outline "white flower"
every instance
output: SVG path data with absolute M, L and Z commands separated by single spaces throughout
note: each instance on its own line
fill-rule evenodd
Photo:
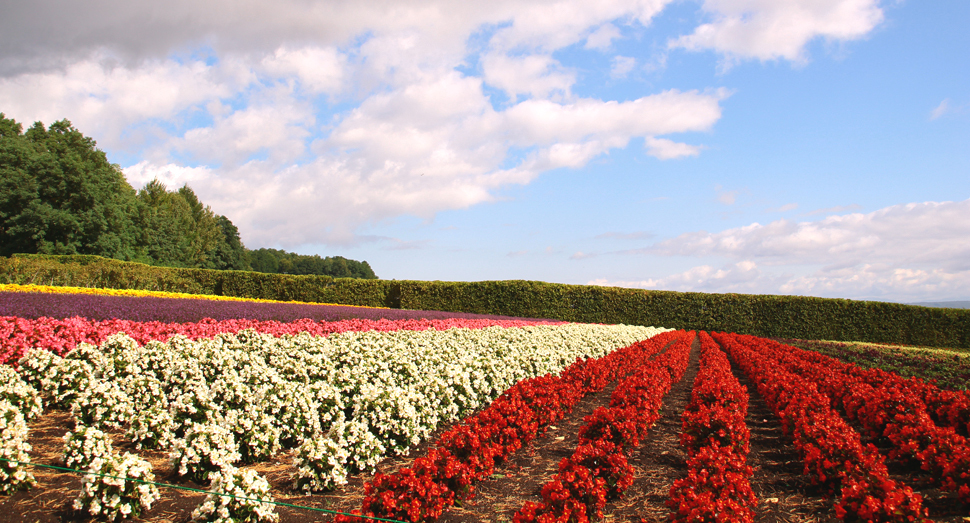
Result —
M 89 470 L 98 474 L 88 474 L 83 477 L 81 494 L 73 503 L 75 510 L 85 510 L 93 516 L 103 515 L 106 519 L 113 521 L 139 515 L 142 510 L 148 510 L 159 498 L 158 488 L 146 482 L 154 482 L 151 464 L 135 455 L 127 453 L 123 456 L 112 454 L 98 461 L 97 466 L 92 466 Z

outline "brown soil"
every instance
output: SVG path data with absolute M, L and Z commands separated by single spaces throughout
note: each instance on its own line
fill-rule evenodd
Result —
M 440 520 L 449 523 L 508 522 L 527 500 L 540 501 L 539 490 L 557 471 L 559 462 L 573 453 L 584 417 L 598 407 L 608 405 L 612 387 L 587 397 L 564 419 L 497 468 L 493 477 L 477 484 L 475 498 L 448 510 Z M 778 421 L 745 377 L 736 370 L 741 383 L 748 386 L 752 398 L 747 419 L 751 435 L 750 464 L 756 469 L 751 486 L 759 499 L 757 522 L 835 522 L 831 500 L 824 499 L 801 474 L 802 465 Z M 671 511 L 665 504 L 672 483 L 685 475 L 685 455 L 679 446 L 680 418 L 689 398 L 698 365 L 699 346 L 695 341 L 688 370 L 664 400 L 662 415 L 642 445 L 628 455 L 635 470 L 635 482 L 622 499 L 611 500 L 604 511 L 606 522 L 663 522 Z M 80 478 L 70 473 L 34 467 L 38 487 L 0 498 L 0 523 L 37 523 L 86 522 L 95 520 L 70 508 L 80 489 Z M 308 496 L 293 490 L 292 451 L 275 456 L 271 461 L 251 466 L 265 476 L 273 488 L 275 501 L 333 511 L 347 512 L 360 508 L 368 475 L 351 476 L 349 484 L 331 493 Z M 58 465 L 64 434 L 75 426 L 69 412 L 52 410 L 30 424 L 31 457 L 35 463 Z M 205 498 L 203 493 L 161 488 L 161 500 L 134 522 L 185 523 L 191 521 L 191 512 Z M 176 477 L 164 451 L 136 451 L 120 434 L 115 434 L 115 451 L 136 453 L 152 463 L 157 481 L 193 488 L 206 488 Z M 281 506 L 277 508 L 281 523 L 298 523 L 330 520 L 327 513 Z M 414 447 L 409 455 L 385 459 L 377 469 L 387 474 L 409 465 L 413 459 L 426 453 L 428 443 Z M 933 513 L 943 515 L 948 498 L 937 495 Z M 951 510 L 940 521 L 966 521 Z M 449 428 L 443 426 L 430 440 Z

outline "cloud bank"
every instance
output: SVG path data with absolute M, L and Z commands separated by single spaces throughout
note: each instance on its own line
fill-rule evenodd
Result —
M 939 300 L 964 299 L 970 292 L 970 200 L 955 202 L 929 202 L 892 206 L 866 214 L 856 213 L 828 217 L 818 221 L 798 222 L 779 220 L 763 225 L 758 223 L 714 233 L 702 231 L 688 233 L 639 249 L 624 251 L 626 255 L 668 256 L 725 260 L 719 267 L 706 263 L 670 276 L 634 281 L 593 280 L 590 284 L 688 291 L 788 294 L 915 301 L 927 296 L 939 296 Z
M 260 245 L 350 244 L 364 240 L 360 228 L 406 215 L 424 217 L 491 201 L 504 186 L 529 183 L 543 173 L 561 168 L 578 168 L 611 150 L 642 142 L 646 154 L 666 161 L 703 154 L 704 145 L 678 141 L 676 134 L 712 130 L 721 116 L 721 103 L 730 92 L 713 86 L 649 93 L 632 100 L 603 100 L 574 94 L 580 72 L 555 53 L 576 47 L 607 55 L 614 78 L 633 74 L 636 59 L 611 55 L 613 46 L 633 29 L 647 28 L 672 0 L 450 2 L 441 0 L 344 2 L 266 1 L 249 2 L 172 0 L 163 7 L 148 3 L 96 0 L 82 4 L 40 0 L 9 5 L 0 23 L 0 108 L 13 118 L 49 122 L 65 117 L 104 146 L 126 154 L 125 172 L 136 185 L 155 177 L 172 184 L 190 183 L 203 200 L 233 219 L 249 242 Z M 882 20 L 877 0 L 707 0 L 702 9 L 712 21 L 670 42 L 673 49 L 718 51 L 730 60 L 803 59 L 805 46 L 815 38 L 848 40 L 862 37 Z

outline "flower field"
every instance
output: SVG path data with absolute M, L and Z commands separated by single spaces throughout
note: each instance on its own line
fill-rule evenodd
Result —
M 28 318 L 8 303 L 8 315 L 0 319 L 0 512 L 0 521 L 122 520 L 149 521 L 362 521 L 366 518 L 412 521 L 582 522 L 587 521 L 966 521 L 970 516 L 970 394 L 762 338 L 734 334 L 488 317 L 366 317 L 329 321 L 317 319 L 201 318 L 186 322 L 85 318 L 80 308 Z M 185 297 L 77 295 L 83 298 L 132 299 L 147 311 L 158 300 L 204 301 Z M 24 303 L 29 310 L 49 312 L 61 306 L 54 300 Z M 257 309 L 283 305 L 212 301 Z M 83 477 L 33 464 L 88 471 Z

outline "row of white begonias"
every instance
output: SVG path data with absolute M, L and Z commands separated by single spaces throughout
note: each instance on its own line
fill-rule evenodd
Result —
M 29 469 L 30 453 L 31 447 L 27 442 L 28 432 L 27 422 L 43 413 L 43 405 L 40 394 L 32 387 L 23 381 L 17 371 L 7 365 L 0 365 L 0 458 L 4 458 L 0 463 L 0 494 L 6 494 L 35 485 L 35 480 Z
M 29 453 L 31 447 L 27 441 L 28 427 L 23 415 L 18 407 L 5 399 L 0 399 L 0 457 L 5 460 L 0 462 L 0 494 L 8 494 L 21 489 L 28 488 L 36 482 L 28 469 Z
M 649 327 L 565 324 L 507 328 L 341 333 L 323 337 L 304 334 L 277 337 L 248 330 L 194 341 L 178 335 L 167 342 L 150 342 L 142 346 L 124 334 L 112 336 L 99 347 L 83 343 L 62 358 L 47 351 L 31 350 L 19 361 L 19 374 L 52 404 L 71 408 L 78 423 L 75 440 L 93 441 L 72 448 L 69 434 L 65 457 L 133 471 L 144 470 L 92 442 L 98 438 L 84 431 L 122 428 L 139 447 L 167 449 L 179 474 L 201 481 L 212 481 L 266 500 L 259 478 L 241 479 L 233 465 L 265 460 L 285 448 L 296 448 L 294 463 L 297 469 L 294 487 L 313 492 L 346 483 L 347 474 L 372 469 L 387 453 L 401 453 L 429 436 L 440 423 L 461 419 L 520 380 L 560 371 L 578 358 L 596 357 L 667 330 Z M 148 490 L 125 507 L 111 507 L 121 517 L 152 501 Z M 213 501 L 212 510 L 200 508 L 201 518 L 216 521 L 230 506 Z M 238 508 L 256 516 L 269 509 Z

